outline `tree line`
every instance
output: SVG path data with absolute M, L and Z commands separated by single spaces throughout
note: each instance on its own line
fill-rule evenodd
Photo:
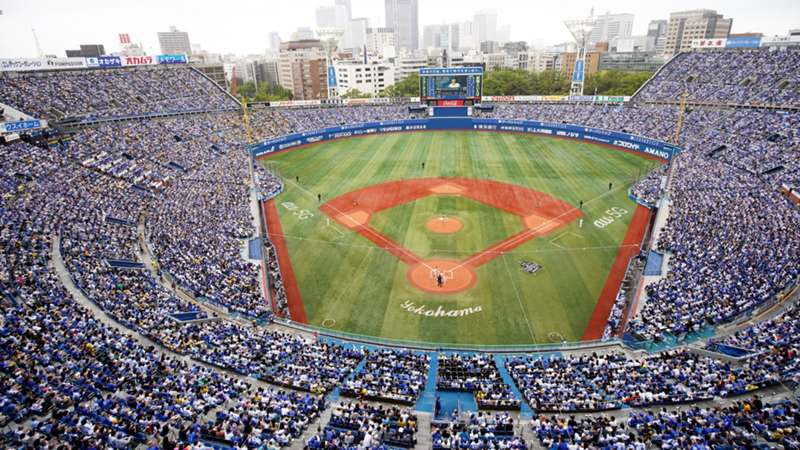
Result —
M 518 69 L 494 69 L 485 73 L 483 81 L 483 95 L 491 96 L 504 95 L 568 95 L 570 86 L 570 81 L 566 74 L 559 71 L 549 70 L 536 73 Z M 584 88 L 585 95 L 631 95 L 650 78 L 652 72 L 639 72 L 612 70 L 606 70 L 587 76 Z M 265 82 L 256 85 L 251 81 L 238 86 L 238 95 L 247 101 L 263 101 L 292 100 L 292 92 L 277 85 L 271 85 Z M 380 97 L 419 97 L 419 75 L 415 73 L 386 88 L 380 93 Z M 342 98 L 367 98 L 371 96 L 353 89 L 341 94 Z

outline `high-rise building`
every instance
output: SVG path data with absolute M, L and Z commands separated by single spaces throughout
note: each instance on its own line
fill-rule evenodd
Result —
M 394 28 L 396 35 L 396 43 L 399 49 L 414 50 L 419 48 L 418 2 L 418 0 L 385 0 L 385 24 L 387 28 Z
M 474 23 L 470 21 L 458 23 L 458 37 L 457 41 L 458 45 L 454 50 L 467 51 L 478 47 L 479 43 L 476 43 L 476 37 L 474 31 Z
M 664 49 L 664 54 L 668 56 L 679 52 L 691 50 L 692 42 L 697 39 L 722 39 L 727 38 L 730 32 L 733 19 L 726 19 L 714 10 L 701 9 L 699 10 L 691 10 L 671 13 L 667 28 Z
M 392 57 L 394 54 L 394 49 L 396 45 L 395 40 L 395 31 L 391 28 L 381 27 L 383 28 L 367 28 L 367 47 L 369 52 L 373 54 L 385 57 L 389 57 L 388 53 L 392 53 Z
M 286 89 L 292 91 L 294 100 L 322 99 L 327 98 L 327 56 L 323 44 L 318 40 L 303 40 L 281 43 L 278 66 L 279 71 L 278 76 L 280 85 Z
M 281 39 L 279 33 L 275 32 L 270 32 L 268 37 L 269 43 L 269 50 L 276 52 L 280 51 Z
M 352 15 L 351 0 L 335 0 L 334 6 L 342 8 L 344 11 L 344 18 L 348 21 L 352 19 Z
M 337 26 L 336 17 L 336 8 L 333 6 L 321 6 L 316 9 L 315 13 L 316 19 L 316 28 L 332 28 Z
M 369 27 L 368 19 L 364 18 L 355 18 L 349 21 L 348 21 L 344 29 L 344 33 L 338 48 L 343 50 L 354 51 L 360 51 L 367 43 L 367 31 Z
M 484 10 L 477 12 L 474 16 L 473 25 L 474 47 L 478 47 L 482 42 L 489 41 L 496 41 L 498 36 L 497 27 L 497 13 L 493 10 Z
M 316 27 L 319 29 L 323 29 L 336 28 L 343 29 L 351 19 L 349 10 L 343 5 L 336 4 L 329 6 L 321 6 L 316 9 Z
M 662 19 L 660 20 L 651 20 L 648 26 L 647 37 L 647 51 L 662 54 L 664 48 L 668 21 Z
M 511 36 L 511 29 L 510 25 L 506 24 L 498 27 L 497 32 L 496 39 L 501 45 L 511 41 L 510 34 Z
M 183 31 L 179 31 L 175 26 L 170 26 L 170 32 L 157 32 L 160 48 L 162 54 L 182 54 L 191 55 L 191 45 L 188 33 Z
M 430 49 L 428 48 L 443 49 L 451 49 L 450 42 L 450 25 L 427 25 L 423 27 L 423 48 Z
M 592 44 L 600 42 L 608 42 L 612 39 L 619 37 L 628 37 L 632 35 L 634 14 L 608 14 L 596 16 L 596 22 L 589 35 L 588 43 Z

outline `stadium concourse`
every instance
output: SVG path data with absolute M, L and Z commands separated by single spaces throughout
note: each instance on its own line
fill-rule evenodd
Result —
M 800 52 L 761 50 L 685 53 L 672 60 L 627 104 L 496 104 L 491 117 L 563 122 L 627 132 L 664 140 L 674 135 L 681 93 L 688 88 L 690 103 L 678 141 L 684 151 L 671 164 L 667 189 L 660 188 L 666 166 L 644 177 L 631 191 L 634 196 L 670 211 L 665 226 L 656 237 L 657 249 L 669 255 L 667 275 L 647 287 L 643 306 L 622 331 L 617 313 L 611 316 L 606 338 L 624 332 L 626 346 L 612 340 L 609 349 L 513 354 L 438 352 L 358 344 L 296 332 L 273 318 L 289 314 L 274 250 L 267 242 L 267 267 L 273 308 L 264 300 L 260 266 L 241 257 L 246 239 L 260 236 L 250 208 L 255 199 L 280 195 L 280 180 L 252 161 L 238 103 L 198 73 L 186 67 L 52 71 L 0 75 L 0 103 L 56 123 L 67 118 L 85 122 L 48 143 L 25 138 L 1 147 L 0 300 L 0 414 L 2 446 L 20 448 L 470 448 L 749 448 L 759 446 L 800 447 L 800 405 L 789 395 L 798 384 L 799 316 L 790 298 L 766 320 L 755 320 L 727 333 L 726 325 L 770 304 L 796 285 L 800 269 L 800 210 L 785 196 L 800 186 L 800 71 Z M 334 125 L 412 117 L 407 102 L 348 107 L 263 108 L 249 117 L 257 140 Z M 721 332 L 713 339 L 689 341 L 711 327 Z M 446 403 L 451 394 L 466 406 L 459 410 Z M 122 116 L 129 120 L 97 123 L 96 119 Z M 657 352 L 636 352 L 645 344 Z

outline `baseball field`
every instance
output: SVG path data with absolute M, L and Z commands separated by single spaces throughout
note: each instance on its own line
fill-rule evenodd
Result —
M 600 337 L 630 255 L 636 254 L 649 218 L 649 211 L 628 199 L 628 187 L 661 162 L 640 155 L 584 142 L 518 134 L 455 131 L 404 133 L 336 140 L 273 154 L 260 161 L 284 179 L 285 191 L 264 205 L 269 236 L 275 242 L 294 320 L 333 330 L 374 337 L 448 344 L 481 344 L 486 345 L 543 344 Z

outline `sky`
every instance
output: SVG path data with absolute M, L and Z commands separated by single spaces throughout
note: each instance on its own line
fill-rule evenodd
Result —
M 142 43 L 149 55 L 159 53 L 156 32 L 168 30 L 171 25 L 188 32 L 192 42 L 213 53 L 260 54 L 267 48 L 269 32 L 277 31 L 284 41 L 299 26 L 315 27 L 315 9 L 319 6 L 332 4 L 334 0 L 238 0 L 234 2 L 195 0 L 0 0 L 0 57 L 35 57 L 37 52 L 32 30 L 35 29 L 44 53 L 65 56 L 64 49 L 77 48 L 81 44 L 104 44 L 107 52 L 119 51 L 118 33 L 129 33 L 133 42 Z M 563 24 L 564 20 L 586 16 L 593 6 L 596 13 L 634 13 L 634 35 L 644 34 L 650 19 L 668 19 L 669 12 L 702 8 L 714 9 L 725 16 L 734 18 L 732 33 L 761 32 L 767 35 L 786 35 L 789 29 L 800 28 L 800 0 L 669 0 L 661 1 L 639 0 L 565 0 L 559 1 L 509 0 L 419 0 L 420 34 L 423 25 L 456 22 L 470 20 L 475 12 L 490 7 L 498 13 L 498 25 L 508 24 L 511 28 L 511 40 L 528 42 L 538 47 L 569 41 L 571 36 Z M 384 0 L 352 0 L 353 17 L 368 17 L 371 26 L 382 26 L 384 22 Z

